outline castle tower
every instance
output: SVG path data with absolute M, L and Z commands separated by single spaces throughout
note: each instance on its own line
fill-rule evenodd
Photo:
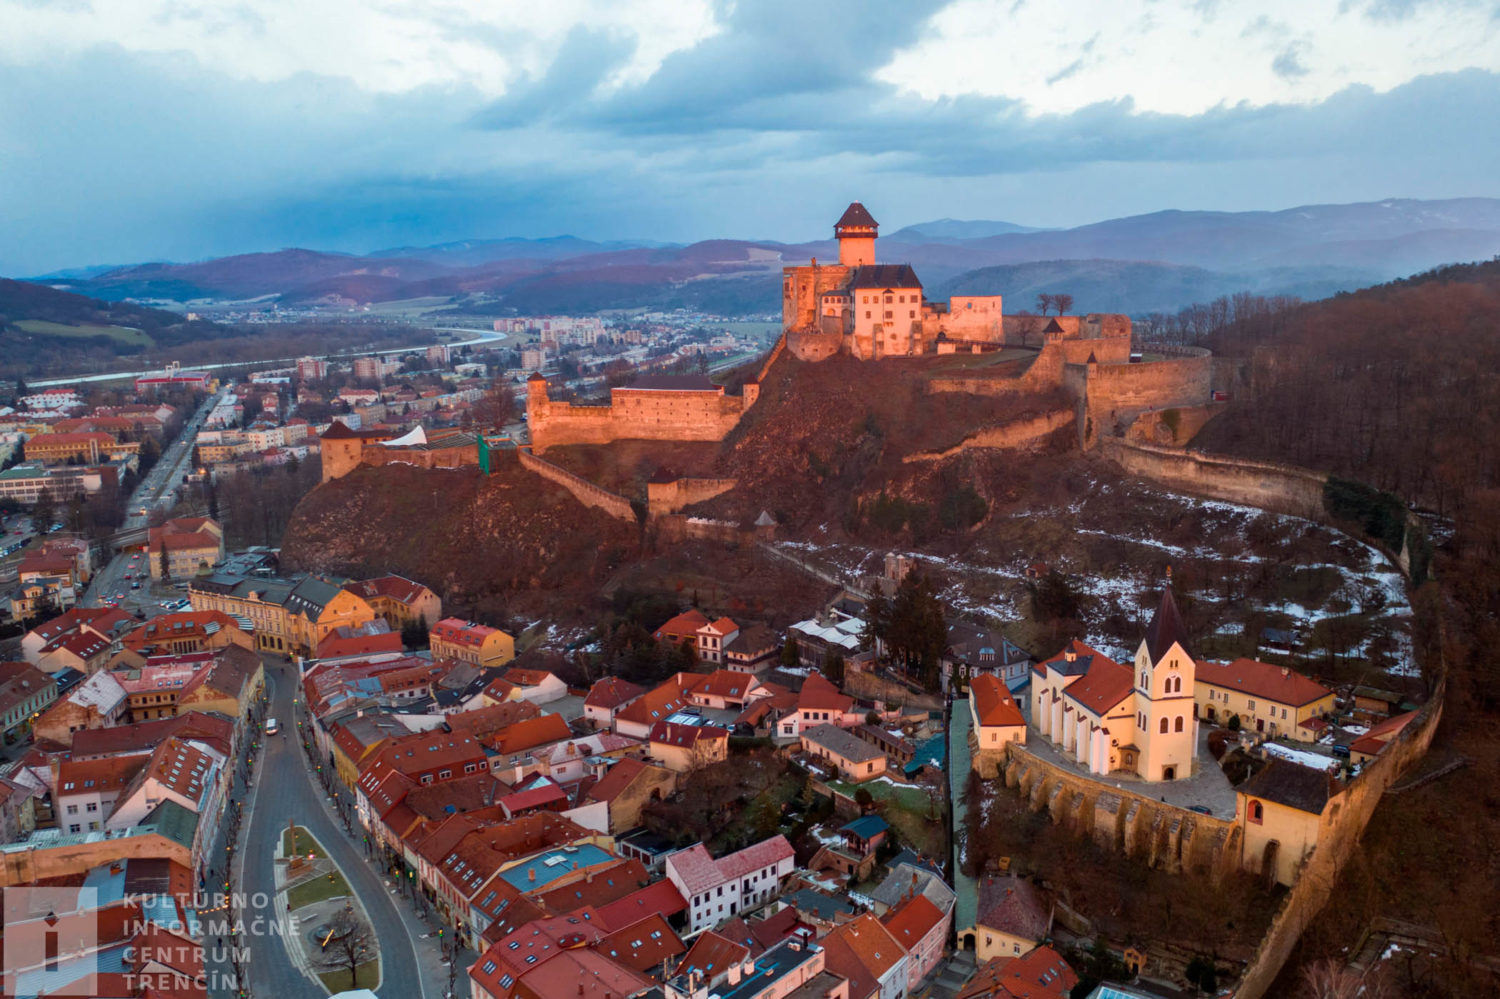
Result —
M 1159 605 L 1135 656 L 1137 722 L 1140 753 L 1139 775 L 1150 781 L 1183 779 L 1191 776 L 1197 743 L 1197 724 L 1195 716 L 1195 661 L 1186 646 L 1186 629 L 1172 595 L 1169 576 Z
M 875 241 L 878 236 L 878 224 L 860 202 L 852 202 L 835 225 L 835 235 L 839 242 L 839 264 L 848 267 L 871 265 L 875 264 Z

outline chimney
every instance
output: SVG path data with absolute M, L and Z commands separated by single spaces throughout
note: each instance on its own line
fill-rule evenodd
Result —
M 535 882 L 536 878 L 536 872 L 534 867 L 528 869 L 528 880 L 531 882 Z
M 1286 666 L 1282 666 L 1280 671 L 1283 678 L 1288 677 L 1290 673 L 1290 669 Z

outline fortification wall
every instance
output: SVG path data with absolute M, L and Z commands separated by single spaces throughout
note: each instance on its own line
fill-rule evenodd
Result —
M 395 463 L 412 465 L 423 468 L 455 468 L 479 464 L 477 443 L 471 442 L 460 446 L 439 448 L 396 448 L 374 445 L 364 448 L 360 460 L 361 464 L 376 466 Z
M 1326 811 L 1320 826 L 1318 844 L 1289 891 L 1249 965 L 1236 993 L 1242 999 L 1259 999 L 1267 995 L 1304 930 L 1327 903 L 1342 871 L 1356 847 L 1383 793 L 1427 753 L 1441 718 L 1447 680 L 1444 676 L 1416 721 L 1408 725 L 1360 774 Z
M 657 533 L 657 541 L 679 541 L 693 539 L 717 541 L 730 544 L 753 544 L 756 539 L 754 532 L 743 528 L 734 522 L 692 517 L 677 512 L 663 515 L 653 515 L 651 524 Z
M 1121 416 L 1147 410 L 1205 404 L 1211 399 L 1213 361 L 1211 353 L 1200 348 L 1180 348 L 1194 353 L 1176 353 L 1168 359 L 1139 363 L 1100 363 L 1089 368 L 1087 394 L 1090 412 L 1097 422 L 1107 425 Z M 1160 348 L 1146 347 L 1154 353 Z
M 1224 403 L 1211 403 L 1199 406 L 1173 407 L 1138 415 L 1126 431 L 1124 438 L 1127 443 L 1169 446 L 1182 446 L 1196 435 L 1205 424 L 1224 409 Z
M 842 333 L 833 331 L 791 330 L 786 333 L 787 347 L 800 360 L 811 362 L 822 361 L 836 354 L 841 350 L 843 343 Z
M 950 392 L 995 396 L 1046 391 L 1062 384 L 1065 361 L 1064 351 L 1057 344 L 1050 344 L 1041 349 L 1031 364 L 1021 376 L 1013 378 L 986 377 L 980 374 L 932 378 L 926 382 L 926 391 L 931 394 Z
M 1129 444 L 1119 440 L 1106 440 L 1103 454 L 1120 465 L 1127 472 L 1185 492 L 1313 519 L 1321 519 L 1324 513 L 1323 502 L 1324 474 L 1295 466 L 1210 455 L 1201 452 L 1143 444 Z
M 1101 848 L 1113 850 L 1153 867 L 1173 873 L 1199 873 L 1218 878 L 1238 864 L 1238 831 L 1233 821 L 1191 811 L 1130 790 L 1099 782 L 1043 759 L 1017 742 L 1007 743 L 1003 770 L 1006 786 L 1017 790 L 1033 811 L 1047 810 L 1053 822 L 1081 836 L 1091 837 Z
M 1060 429 L 1073 425 L 1076 419 L 1075 413 L 1070 409 L 1063 409 L 985 429 L 966 438 L 958 444 L 943 451 L 912 454 L 903 457 L 903 462 L 909 463 L 941 460 L 974 448 L 1006 449 L 1022 447 L 1034 443 Z
M 518 450 L 517 455 L 522 466 L 560 485 L 571 493 L 586 506 L 599 509 L 620 520 L 633 524 L 637 523 L 637 517 L 628 499 L 604 489 L 554 464 L 523 450 Z
M 842 265 L 818 265 L 815 259 L 810 266 L 784 267 L 783 272 L 783 330 L 814 329 L 818 324 L 818 307 L 822 293 L 841 287 L 848 275 L 849 268 Z
M 1112 337 L 1096 339 L 1072 339 L 1059 341 L 1056 345 L 1063 353 L 1066 364 L 1085 364 L 1091 356 L 1101 365 L 1123 365 L 1129 362 L 1131 350 L 1131 341 L 1127 338 Z
M 719 392 L 614 389 L 611 404 L 602 406 L 552 403 L 544 398 L 528 401 L 528 417 L 534 450 L 538 453 L 562 444 L 598 444 L 623 439 L 719 441 L 732 429 L 755 396 L 726 396 Z
M 354 470 L 361 462 L 364 441 L 358 438 L 320 440 L 320 453 L 322 469 L 322 483 L 343 476 Z
M 710 499 L 734 488 L 738 484 L 736 479 L 685 478 L 662 483 L 652 482 L 647 484 L 648 513 L 653 516 L 675 513 L 684 507 Z

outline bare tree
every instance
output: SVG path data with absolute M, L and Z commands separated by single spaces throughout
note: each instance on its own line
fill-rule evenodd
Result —
M 1049 293 L 1041 293 L 1037 295 L 1037 308 L 1042 316 L 1046 316 L 1055 303 L 1054 296 Z
M 472 407 L 475 422 L 481 426 L 500 430 L 508 423 L 514 421 L 516 408 L 514 394 L 509 384 L 501 378 L 496 378 Z
M 1074 299 L 1071 294 L 1059 293 L 1052 296 L 1052 300 L 1058 314 L 1062 315 L 1069 312 L 1073 308 Z
M 348 907 L 337 913 L 328 925 L 319 961 L 326 969 L 347 971 L 350 976 L 349 989 L 358 988 L 357 976 L 359 967 L 374 958 L 377 952 L 373 934 L 368 924 Z
M 1388 979 L 1375 967 L 1362 972 L 1343 966 L 1334 959 L 1324 959 L 1303 966 L 1301 970 L 1302 986 L 1298 993 L 1299 999 L 1388 999 L 1392 994 L 1388 986 Z

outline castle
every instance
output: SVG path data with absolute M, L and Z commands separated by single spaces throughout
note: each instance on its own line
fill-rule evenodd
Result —
M 1129 360 L 1131 327 L 1127 316 L 1107 315 L 1041 317 L 1004 315 L 1002 296 L 953 296 L 947 304 L 926 300 L 920 280 L 910 265 L 876 263 L 877 222 L 860 202 L 852 202 L 835 225 L 834 232 L 840 248 L 837 265 L 820 264 L 815 257 L 808 265 L 784 267 L 782 314 L 788 349 L 802 360 L 819 361 L 839 352 L 863 359 L 995 349 L 1008 345 L 1040 347 L 1050 343 L 1081 345 L 1065 352 L 1069 362 L 1084 363 L 1090 355 L 1098 363 L 1122 363 Z
M 758 398 L 759 382 L 745 383 L 739 396 L 726 395 L 724 387 L 701 375 L 645 375 L 629 386 L 612 388 L 610 402 L 604 405 L 552 401 L 545 376 L 534 372 L 527 382 L 527 420 L 535 453 L 543 453 L 548 447 L 563 444 L 598 444 L 620 439 L 688 441 L 715 441 L 723 439 Z

